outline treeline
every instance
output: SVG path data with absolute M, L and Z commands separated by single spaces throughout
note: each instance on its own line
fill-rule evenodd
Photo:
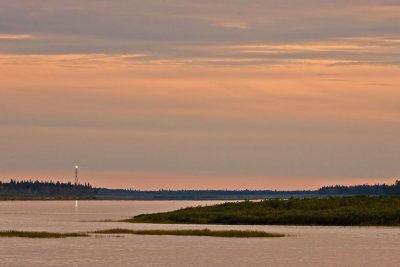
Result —
M 390 185 L 385 184 L 344 186 L 343 185 L 327 186 L 321 188 L 317 190 L 298 190 L 294 191 L 274 190 L 169 190 L 147 191 L 134 190 L 112 189 L 99 189 L 97 199 L 115 199 L 138 200 L 244 200 L 267 199 L 283 199 L 292 197 L 301 198 L 315 197 L 336 196 L 350 196 L 354 195 L 375 196 L 381 196 L 400 195 L 400 181 L 396 181 L 394 184 Z
M 381 184 L 372 185 L 368 185 L 364 184 L 365 185 L 344 186 L 340 185 L 330 186 L 326 186 L 319 189 L 318 192 L 321 195 L 374 195 L 378 196 L 391 195 L 400 195 L 400 182 L 398 179 L 393 185 Z
M 9 182 L 0 182 L 0 200 L 28 199 L 94 199 L 97 193 L 98 189 L 93 187 L 89 183 L 75 185 L 71 183 L 52 182 L 35 181 L 30 180 L 20 181 L 12 180 Z
M 310 190 L 298 191 L 287 191 L 265 190 L 169 190 L 147 191 L 112 189 L 107 189 L 103 188 L 98 191 L 97 199 L 110 199 L 133 200 L 244 200 L 267 199 L 297 197 L 313 197 L 318 196 L 318 192 Z
M 386 184 L 345 186 L 339 185 L 323 187 L 317 190 L 300 190 L 294 191 L 272 190 L 170 190 L 144 191 L 129 189 L 118 189 L 96 188 L 86 183 L 77 185 L 70 183 L 33 181 L 31 180 L 20 181 L 12 180 L 9 182 L 0 182 L 0 200 L 23 199 L 81 199 L 124 200 L 244 200 L 267 199 L 284 199 L 292 197 L 301 198 L 335 196 L 365 195 L 370 196 L 400 195 L 400 180 L 391 185 Z

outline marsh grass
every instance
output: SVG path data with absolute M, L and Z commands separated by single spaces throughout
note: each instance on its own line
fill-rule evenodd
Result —
M 79 237 L 87 237 L 93 234 L 95 238 L 112 237 L 124 237 L 123 235 L 129 234 L 138 235 L 164 235 L 187 236 L 200 236 L 223 237 L 238 237 L 242 238 L 255 237 L 283 237 L 283 234 L 273 233 L 269 233 L 261 231 L 247 231 L 229 230 L 213 231 L 208 229 L 198 230 L 140 230 L 118 229 L 110 229 L 106 230 L 102 230 L 90 232 L 72 233 L 43 232 L 25 231 L 16 231 L 12 230 L 8 231 L 0 231 L 0 237 L 8 237 L 31 238 L 56 238 Z
M 33 238 L 57 238 L 78 237 L 86 237 L 90 235 L 87 233 L 64 233 L 48 232 L 44 232 L 24 231 L 17 231 L 12 230 L 8 231 L 0 231 L 0 237 L 12 237 Z
M 278 233 L 272 233 L 261 231 L 256 231 L 234 230 L 220 230 L 216 231 L 207 229 L 195 230 L 140 230 L 118 229 L 110 229 L 108 230 L 103 230 L 91 232 L 97 234 L 123 234 L 146 235 L 163 235 L 186 236 L 199 236 L 222 237 L 250 238 L 253 237 L 282 237 L 286 235 Z
M 400 197 L 391 196 L 379 197 L 356 196 L 354 197 L 314 198 L 279 200 L 267 200 L 254 202 L 244 201 L 235 203 L 231 202 L 210 206 L 190 207 L 168 212 L 138 215 L 130 219 L 123 220 L 123 222 L 139 223 L 168 224 L 213 224 L 236 225 L 312 225 L 347 226 L 400 226 Z

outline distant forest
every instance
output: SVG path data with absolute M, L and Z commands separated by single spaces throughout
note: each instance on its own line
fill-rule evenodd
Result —
M 280 190 L 170 190 L 144 191 L 128 189 L 117 189 L 97 188 L 86 183 L 77 185 L 70 183 L 34 181 L 30 180 L 22 181 L 11 180 L 10 182 L 0 182 L 0 200 L 11 200 L 68 199 L 84 199 L 117 200 L 249 200 L 260 199 L 291 198 L 291 197 L 300 198 L 334 196 L 368 195 L 372 196 L 395 195 L 400 195 L 400 181 L 396 181 L 394 184 L 390 185 L 385 184 L 344 186 L 340 185 L 330 186 L 326 186 L 316 190 L 278 191 Z
M 5 200 L 12 200 L 17 199 L 22 200 L 51 199 L 95 199 L 98 189 L 94 188 L 89 184 L 78 184 L 54 182 L 45 182 L 28 180 L 26 181 L 19 181 L 11 180 L 10 182 L 4 183 L 0 181 L 0 199 Z
M 385 195 L 400 195 L 400 182 L 398 179 L 393 185 L 381 184 L 372 185 L 368 185 L 364 184 L 365 185 L 343 186 L 339 185 L 333 186 L 326 186 L 319 189 L 318 192 L 321 195 L 380 195 L 378 196 Z

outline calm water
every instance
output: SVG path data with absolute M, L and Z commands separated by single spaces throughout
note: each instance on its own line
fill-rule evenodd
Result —
M 211 229 L 257 229 L 288 234 L 288 237 L 271 239 L 238 239 L 203 237 L 147 236 L 128 235 L 124 237 L 93 237 L 58 239 L 44 239 L 0 238 L 0 266 L 8 267 L 19 266 L 221 266 L 400 266 L 400 228 L 380 227 L 307 227 L 272 226 L 206 226 Z M 98 220 L 126 218 L 142 213 L 172 210 L 182 207 L 213 204 L 218 202 L 172 201 L 79 201 L 77 208 L 74 201 L 31 201 L 0 202 L 0 230 L 24 230 L 63 231 L 67 232 L 106 229 L 117 227 L 136 229 L 162 229 L 205 228 L 205 226 L 193 225 L 158 225 L 105 222 L 92 222 Z

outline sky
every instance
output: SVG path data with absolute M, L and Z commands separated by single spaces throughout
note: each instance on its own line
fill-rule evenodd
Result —
M 80 166 L 80 180 L 100 187 L 148 189 L 311 189 L 333 184 L 392 183 L 400 174 L 400 2 L 392 0 L 258 0 L 184 0 L 149 0 L 145 1 L 127 0 L 24 0 L 14 1 L 0 0 L 0 180 L 27 179 L 73 181 L 75 164 Z

